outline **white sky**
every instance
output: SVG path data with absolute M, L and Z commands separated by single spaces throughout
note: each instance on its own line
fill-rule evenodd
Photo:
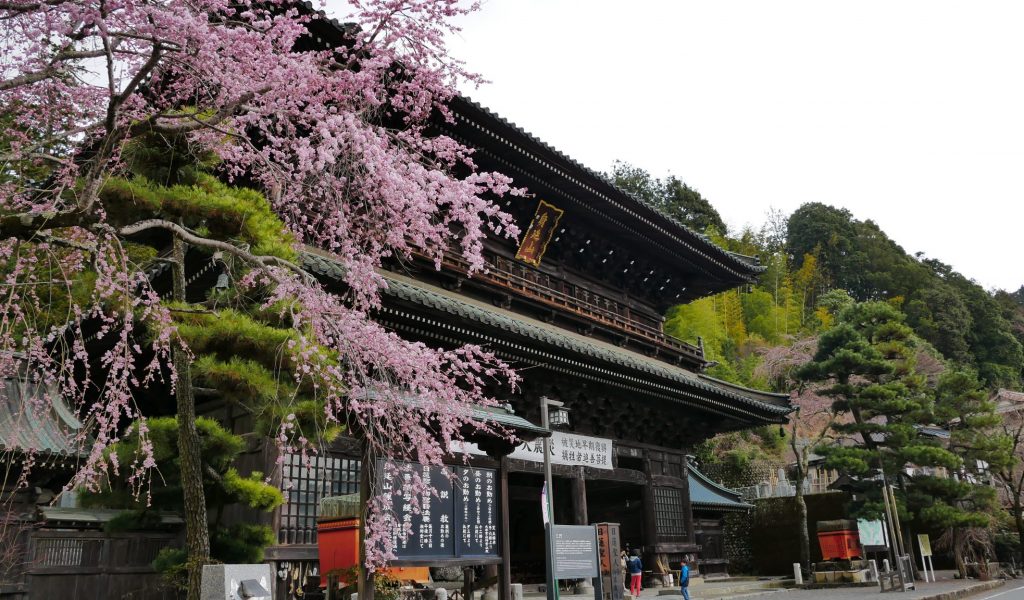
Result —
M 720 211 L 731 229 L 760 224 L 770 206 L 790 213 L 804 202 L 817 201 L 847 208 L 859 219 L 873 219 L 910 254 L 919 251 L 948 263 L 987 288 L 1017 289 L 1024 283 L 1019 232 L 1024 224 L 1024 34 L 1024 2 L 864 1 L 767 2 L 763 0 L 644 1 L 576 0 L 484 0 L 482 10 L 462 20 L 463 33 L 451 42 L 451 52 L 493 83 L 466 94 L 590 167 L 607 171 L 615 159 L 624 159 L 659 176 L 672 172 L 701 192 Z

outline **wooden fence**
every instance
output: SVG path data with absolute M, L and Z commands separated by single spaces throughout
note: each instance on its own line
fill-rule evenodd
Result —
M 0 587 L 0 600 L 36 600 L 65 598 L 79 600 L 176 600 L 178 596 L 153 569 L 152 563 L 162 548 L 179 545 L 178 537 L 175 533 L 153 532 L 135 532 L 119 534 L 108 534 L 101 531 L 80 531 L 53 529 L 36 529 L 29 534 L 25 553 L 24 580 L 19 584 Z

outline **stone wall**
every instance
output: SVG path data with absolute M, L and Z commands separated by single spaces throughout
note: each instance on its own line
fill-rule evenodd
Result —
M 724 544 L 725 556 L 729 561 L 729 573 L 735 575 L 753 574 L 754 570 L 751 543 L 752 522 L 751 515 L 745 513 L 726 513 L 724 521 Z

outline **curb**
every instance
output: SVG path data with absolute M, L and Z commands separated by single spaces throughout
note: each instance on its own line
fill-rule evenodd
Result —
M 920 598 L 919 600 L 955 600 L 1003 586 L 1006 580 L 991 580 L 993 581 L 981 582 L 958 590 L 936 594 Z

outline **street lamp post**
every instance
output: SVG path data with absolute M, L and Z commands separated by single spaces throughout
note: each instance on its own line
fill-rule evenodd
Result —
M 554 572 L 554 548 L 552 530 L 554 522 L 553 503 L 553 490 L 551 466 L 551 443 L 550 436 L 543 438 L 544 469 L 546 496 L 546 512 L 548 518 L 545 524 L 546 552 L 546 586 L 547 600 L 558 600 L 558 590 Z M 565 403 L 542 396 L 540 399 L 541 403 L 541 423 L 543 428 L 550 431 L 553 420 L 559 424 L 565 424 L 567 417 L 566 411 L 562 408 Z M 549 412 L 549 407 L 555 407 L 559 409 L 556 419 L 550 419 Z

